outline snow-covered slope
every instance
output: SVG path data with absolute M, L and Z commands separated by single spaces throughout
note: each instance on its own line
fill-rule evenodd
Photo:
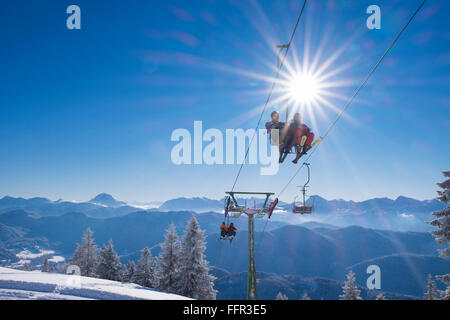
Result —
M 24 271 L 13 269 L 0 267 L 0 300 L 9 299 L 57 299 L 72 300 L 76 299 L 119 300 L 141 299 L 152 300 L 183 300 L 189 298 L 173 294 L 163 293 L 133 284 L 86 277 L 81 277 L 69 275 L 50 273 L 45 273 L 38 271 Z

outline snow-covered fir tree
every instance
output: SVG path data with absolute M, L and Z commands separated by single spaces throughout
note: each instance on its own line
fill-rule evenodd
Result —
M 284 294 L 280 292 L 279 292 L 276 297 L 276 300 L 288 300 L 288 297 Z
M 438 279 L 443 282 L 447 285 L 445 290 L 441 292 L 440 293 L 440 298 L 443 300 L 450 300 L 450 277 L 447 273 L 447 275 L 441 276 L 437 276 Z
M 120 281 L 122 273 L 122 265 L 118 256 L 114 249 L 113 242 L 110 238 L 108 245 L 102 247 L 99 253 L 98 260 L 98 264 L 96 269 L 96 273 L 98 277 L 109 280 Z
M 47 256 L 44 260 L 42 267 L 42 270 L 40 271 L 45 272 L 49 272 L 49 262 Z
M 154 261 L 151 254 L 150 249 L 146 247 L 142 251 L 141 257 L 139 261 L 131 281 L 132 282 L 148 288 L 154 288 L 155 286 Z
M 343 289 L 343 293 L 344 294 L 340 295 L 340 300 L 363 300 L 360 296 L 360 291 L 356 285 L 355 282 L 355 274 L 350 269 L 350 271 L 347 275 L 347 279 L 342 288 Z
M 310 300 L 312 299 L 308 296 L 307 292 L 304 292 L 303 296 L 302 296 L 301 300 Z
M 447 246 L 447 247 L 439 251 L 441 257 L 446 258 L 450 258 L 450 246 L 449 248 L 450 240 L 450 206 L 448 206 L 450 199 L 450 179 L 448 179 L 445 181 L 437 184 L 442 190 L 437 191 L 439 200 L 447 205 L 443 210 L 431 213 L 436 218 L 432 221 L 427 223 L 438 228 L 439 229 L 431 232 L 435 238 L 438 243 L 442 244 Z M 442 294 L 442 299 L 450 300 L 450 273 L 445 275 L 435 277 L 446 284 L 447 288 Z M 442 173 L 446 178 L 450 178 L 450 170 Z
M 157 259 L 157 264 L 156 277 L 158 280 L 158 284 L 157 289 L 166 292 L 175 293 L 179 291 L 177 287 L 180 283 L 179 279 L 180 275 L 179 271 L 181 252 L 181 248 L 174 224 L 171 224 L 169 228 L 166 230 L 165 241 L 160 246 L 162 250 Z
M 428 275 L 427 286 L 427 291 L 424 295 L 424 300 L 438 300 L 439 298 L 439 293 L 437 288 L 436 283 L 433 279 L 431 275 L 431 274 Z
M 135 265 L 134 261 L 129 261 L 126 266 L 126 268 L 123 273 L 122 280 L 124 282 L 132 282 L 135 272 Z
M 187 297 L 190 297 L 195 299 L 212 300 L 216 299 L 217 292 L 214 288 L 214 283 L 215 277 L 209 274 L 209 264 L 205 259 L 204 252 L 206 248 L 205 238 L 203 229 L 202 231 L 197 220 L 194 215 L 190 221 L 189 221 L 181 241 L 182 249 L 180 261 L 179 274 L 180 275 L 179 282 L 175 285 L 179 289 L 177 293 Z
M 88 228 L 84 233 L 82 237 L 82 243 L 77 245 L 77 247 L 71 259 L 70 258 L 70 263 L 79 267 L 82 276 L 95 277 L 96 275 L 96 269 L 98 261 L 98 248 L 94 240 L 93 236 L 93 232 Z

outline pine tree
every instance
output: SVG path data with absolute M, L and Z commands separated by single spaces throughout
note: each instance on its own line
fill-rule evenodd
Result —
M 108 246 L 103 246 L 99 252 L 98 263 L 96 270 L 98 277 L 109 280 L 119 281 L 121 280 L 122 266 L 119 257 L 115 251 L 114 248 L 112 239 L 110 239 Z
M 154 267 L 154 261 L 151 255 L 150 249 L 146 247 L 143 250 L 139 261 L 132 279 L 132 282 L 148 288 L 154 288 L 155 284 Z
M 308 296 L 307 292 L 304 292 L 303 296 L 302 296 L 301 300 L 310 300 L 312 299 Z
M 181 256 L 181 246 L 179 242 L 175 227 L 172 223 L 166 231 L 165 242 L 160 245 L 161 249 L 163 250 L 159 255 L 157 259 L 157 269 L 156 273 L 158 281 L 158 290 L 167 292 L 176 293 L 180 289 L 176 287 L 180 284 L 179 277 L 179 260 Z
M 206 248 L 205 238 L 203 229 L 202 231 L 197 220 L 193 215 L 187 226 L 181 242 L 182 246 L 179 273 L 180 276 L 179 281 L 175 286 L 179 289 L 178 293 L 184 296 L 196 299 L 211 300 L 215 300 L 217 291 L 214 288 L 214 283 L 215 277 L 209 274 L 209 265 L 204 256 L 204 252 Z
M 439 297 L 443 300 L 450 300 L 450 275 L 447 275 L 443 276 L 437 276 L 438 279 L 446 284 L 447 286 L 445 290 L 440 292 L 441 297 Z
M 82 243 L 77 245 L 77 247 L 70 261 L 71 264 L 76 265 L 80 268 L 82 276 L 95 277 L 96 275 L 95 273 L 98 260 L 98 248 L 93 238 L 93 232 L 88 228 L 84 233 L 82 239 Z
M 448 246 L 445 249 L 439 250 L 441 257 L 446 258 L 450 258 L 450 246 L 449 248 L 450 240 L 450 206 L 446 206 L 443 210 L 431 213 L 436 218 L 432 221 L 427 223 L 438 228 L 439 229 L 431 232 L 435 238 L 438 243 Z M 445 181 L 437 184 L 442 190 L 437 191 L 439 200 L 447 205 L 450 200 L 450 179 L 448 179 Z M 450 274 L 437 276 L 436 278 L 446 284 L 446 290 L 442 294 L 442 299 L 450 300 Z M 442 173 L 445 177 L 450 178 L 450 170 Z
M 424 295 L 424 300 L 437 300 L 439 299 L 437 285 L 436 287 L 436 283 L 433 279 L 430 273 L 428 276 L 427 287 L 427 291 Z
M 123 278 L 122 281 L 125 282 L 132 282 L 135 272 L 135 264 L 133 261 L 129 261 L 126 266 L 126 269 L 123 274 Z
M 450 274 L 448 274 L 444 275 L 436 276 L 437 279 L 442 282 L 446 284 L 446 288 L 444 291 L 440 291 L 440 299 L 445 300 L 450 300 Z
M 47 256 L 44 260 L 42 268 L 42 272 L 49 272 L 49 262 Z
M 343 289 L 343 294 L 339 296 L 341 300 L 363 300 L 360 296 L 360 291 L 357 287 L 355 283 L 355 274 L 351 270 L 347 275 L 347 280 L 344 284 Z
M 276 297 L 276 300 L 289 300 L 287 296 L 280 292 L 279 292 Z

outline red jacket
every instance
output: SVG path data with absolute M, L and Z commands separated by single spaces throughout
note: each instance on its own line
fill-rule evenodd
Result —
M 293 137 L 301 137 L 306 135 L 310 132 L 310 128 L 307 125 L 303 124 L 298 125 L 294 122 L 292 122 L 289 127 L 289 132 L 292 138 Z

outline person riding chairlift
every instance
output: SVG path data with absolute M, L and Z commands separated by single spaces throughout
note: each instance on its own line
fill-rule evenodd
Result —
M 234 225 L 235 224 L 231 223 L 228 228 L 228 232 L 227 234 L 228 238 L 233 239 L 235 237 L 237 229 Z
M 265 126 L 267 130 L 267 133 L 271 133 L 271 130 L 274 129 L 282 130 L 285 124 L 284 122 L 279 121 L 279 114 L 277 111 L 273 111 L 271 114 L 271 121 L 266 123 Z
M 227 236 L 228 232 L 228 228 L 225 223 L 224 221 L 220 227 L 221 234 L 221 238 L 225 238 Z
M 279 114 L 276 110 L 271 113 L 271 121 L 266 123 L 265 126 L 268 134 L 270 134 L 271 140 L 271 144 L 274 145 L 278 145 L 281 151 L 284 139 L 286 129 L 285 124 L 285 122 L 283 122 L 279 121 Z M 272 129 L 278 129 L 279 139 L 278 141 L 273 141 L 272 138 Z
M 286 138 L 285 143 L 290 146 L 295 146 L 296 150 L 296 158 L 291 162 L 297 163 L 300 158 L 304 155 L 311 149 L 311 145 L 314 139 L 314 134 L 307 125 L 303 124 L 301 120 L 301 116 L 300 113 L 295 113 L 293 121 L 289 124 L 288 132 Z M 304 140 L 302 146 L 302 139 Z

